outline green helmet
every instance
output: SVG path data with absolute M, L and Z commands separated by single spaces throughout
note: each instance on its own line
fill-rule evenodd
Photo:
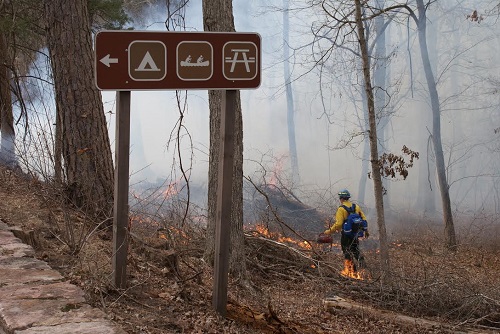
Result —
M 339 198 L 344 199 L 349 199 L 351 196 L 348 190 L 346 189 L 341 190 L 338 194 Z

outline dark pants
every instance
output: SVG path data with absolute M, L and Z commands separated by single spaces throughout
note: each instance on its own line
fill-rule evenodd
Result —
M 351 261 L 355 263 L 353 260 L 357 261 L 361 270 L 365 267 L 364 257 L 360 254 L 359 243 L 358 238 L 353 238 L 342 233 L 341 238 L 341 248 L 344 255 L 345 259 Z M 356 266 L 354 263 L 354 270 L 356 270 Z

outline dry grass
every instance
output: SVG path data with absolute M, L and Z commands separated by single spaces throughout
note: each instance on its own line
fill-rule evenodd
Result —
M 376 249 L 364 251 L 373 279 L 361 281 L 344 278 L 338 274 L 342 268 L 342 257 L 337 247 L 331 248 L 315 245 L 315 252 L 295 249 L 254 237 L 247 237 L 248 264 L 251 287 L 244 285 L 230 279 L 229 290 L 228 319 L 222 319 L 215 314 L 211 305 L 212 285 L 212 268 L 201 259 L 204 239 L 203 229 L 187 225 L 180 229 L 174 227 L 171 222 L 162 222 L 161 226 L 167 228 L 158 233 L 157 226 L 143 223 L 133 224 L 128 263 L 129 288 L 120 292 L 111 287 L 111 242 L 107 233 L 95 232 L 87 237 L 93 222 L 86 221 L 82 213 L 63 205 L 50 187 L 28 179 L 24 179 L 2 169 L 0 175 L 0 218 L 10 224 L 37 231 L 40 240 L 37 254 L 71 281 L 84 289 L 88 302 L 106 312 L 130 333 L 382 333 L 444 333 L 450 330 L 445 328 L 426 329 L 397 323 L 368 314 L 325 312 L 321 302 L 324 297 L 331 294 L 347 297 L 374 307 L 400 312 L 412 316 L 437 320 L 460 329 L 467 325 L 477 329 L 500 328 L 500 268 L 499 251 L 494 241 L 477 243 L 476 236 L 461 234 L 461 247 L 453 254 L 444 248 L 439 234 L 429 230 L 429 224 L 403 229 L 407 234 L 395 237 L 391 247 L 392 285 L 381 285 L 378 279 L 378 255 Z M 85 236 L 84 242 L 78 253 L 63 241 L 63 234 L 71 225 L 74 236 Z

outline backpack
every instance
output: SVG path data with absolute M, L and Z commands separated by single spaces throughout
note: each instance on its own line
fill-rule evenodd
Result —
M 344 222 L 342 228 L 342 233 L 350 237 L 364 237 L 364 230 L 366 229 L 367 225 L 365 220 L 363 220 L 360 214 L 356 213 L 356 204 L 353 204 L 351 208 L 344 205 L 341 206 L 348 212 L 348 216 Z

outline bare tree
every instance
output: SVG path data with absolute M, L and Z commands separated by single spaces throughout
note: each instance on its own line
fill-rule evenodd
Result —
M 377 16 L 367 17 L 364 13 L 367 4 L 356 0 L 354 4 L 350 2 L 343 2 L 341 8 L 330 3 L 322 5 L 322 8 L 329 22 L 320 24 L 315 33 L 318 45 L 322 42 L 328 41 L 331 45 L 327 44 L 325 51 L 319 55 L 318 65 L 322 66 L 332 55 L 333 50 L 343 50 L 353 55 L 356 62 L 361 62 L 363 79 L 362 83 L 363 91 L 358 92 L 363 103 L 363 107 L 366 112 L 367 123 L 360 124 L 361 133 L 352 134 L 347 143 L 352 140 L 355 136 L 368 134 L 369 146 L 369 160 L 371 164 L 371 170 L 370 174 L 373 181 L 375 204 L 377 216 L 377 223 L 380 241 L 380 250 L 382 279 L 389 279 L 390 267 L 388 242 L 385 221 L 384 204 L 381 165 L 379 154 L 378 121 L 380 117 L 377 113 L 375 90 L 373 86 L 371 73 L 373 62 L 371 62 L 372 52 L 368 44 L 366 28 L 371 20 Z M 372 39 L 376 40 L 377 33 L 381 35 L 387 25 L 382 25 Z M 378 80 L 380 87 L 376 87 L 379 92 L 384 92 L 385 84 L 380 83 L 380 78 Z M 381 109 L 386 105 L 383 101 L 377 106 Z
M 290 61 L 289 28 L 289 0 L 283 0 L 283 39 L 284 43 L 283 47 L 284 63 L 284 72 L 286 93 L 287 109 L 287 120 L 288 138 L 290 159 L 291 163 L 292 180 L 293 184 L 299 182 L 299 170 L 297 149 L 295 131 L 295 116 L 293 92 L 290 68 Z
M 427 9 L 434 2 L 430 1 L 425 5 L 423 0 L 416 0 L 416 11 L 407 4 L 398 4 L 394 6 L 381 9 L 373 15 L 379 15 L 385 12 L 393 12 L 399 15 L 402 8 L 406 9 L 411 17 L 416 23 L 421 57 L 428 90 L 432 114 L 432 135 L 431 139 L 435 157 L 436 169 L 441 198 L 446 241 L 447 246 L 451 249 L 455 248 L 457 244 L 453 219 L 449 190 L 449 185 L 447 179 L 441 134 L 441 114 L 439 94 L 437 88 L 437 81 L 432 69 L 431 59 L 427 43 Z
M 387 52 L 386 32 L 391 22 L 391 18 L 383 15 L 379 15 L 370 20 L 363 21 L 367 43 L 369 67 L 373 69 L 373 79 L 374 99 L 377 122 L 378 150 L 379 154 L 387 151 L 386 142 L 387 140 L 386 135 L 390 118 L 392 112 L 390 102 L 391 97 L 389 90 L 390 85 L 388 75 L 390 68 Z M 363 202 L 365 198 L 365 193 L 369 156 L 369 142 L 365 142 L 363 154 L 362 169 L 359 186 L 358 199 Z M 384 193 L 389 195 L 385 197 L 385 205 L 389 207 L 390 190 L 390 182 L 385 182 L 383 178 L 383 183 Z M 385 0 L 374 0 L 374 8 L 379 9 L 383 8 L 385 4 Z M 368 119 L 368 115 L 366 95 L 362 94 L 365 118 Z M 369 128 L 369 124 L 363 124 L 361 128 Z M 375 22 L 372 28 L 371 21 Z M 368 42 L 371 38 L 372 42 Z
M 381 270 L 383 275 L 382 279 L 388 279 L 390 270 L 389 256 L 389 252 L 386 229 L 384 208 L 382 179 L 380 171 L 378 148 L 377 126 L 376 117 L 374 92 L 372 88 L 369 56 L 363 22 L 362 6 L 360 0 L 355 0 L 355 19 L 361 54 L 363 65 L 363 69 L 364 85 L 366 93 L 368 106 L 369 128 L 370 152 L 370 156 L 372 171 L 372 176 L 374 184 L 374 189 L 377 217 L 377 223 L 379 230 L 380 245 L 381 265 Z
M 449 186 L 446 175 L 446 167 L 444 157 L 441 135 L 441 115 L 439 95 L 437 88 L 436 80 L 433 74 L 427 44 L 426 30 L 427 18 L 427 6 L 425 6 L 423 0 L 416 0 L 418 17 L 411 10 L 410 13 L 417 24 L 418 32 L 418 36 L 420 47 L 420 52 L 429 93 L 433 118 L 432 119 L 432 140 L 436 162 L 436 167 L 439 187 L 441 195 L 441 199 L 443 212 L 443 218 L 445 226 L 445 231 L 446 243 L 449 248 L 455 248 L 457 244 L 453 219 L 449 190 Z

